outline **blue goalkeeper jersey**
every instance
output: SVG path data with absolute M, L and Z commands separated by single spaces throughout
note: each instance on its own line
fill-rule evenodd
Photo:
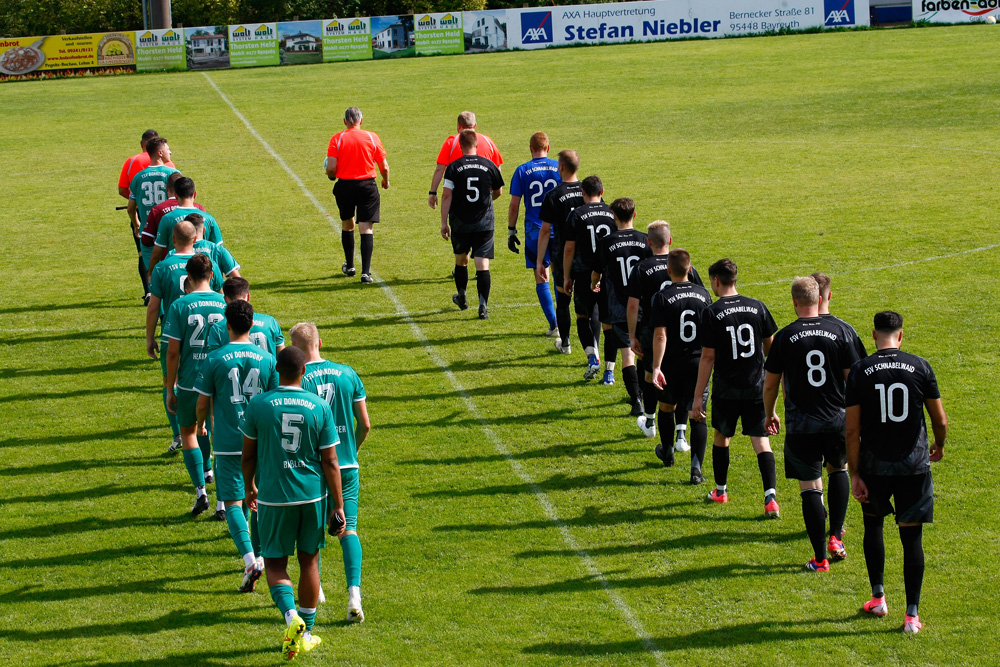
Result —
M 561 183 L 557 161 L 547 157 L 535 158 L 521 165 L 515 170 L 510 183 L 510 192 L 511 196 L 521 197 L 525 212 L 525 233 L 537 232 L 541 228 L 542 222 L 540 215 L 542 204 L 546 194 Z

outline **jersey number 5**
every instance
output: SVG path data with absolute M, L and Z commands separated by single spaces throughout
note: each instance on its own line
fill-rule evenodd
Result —
M 300 425 L 304 422 L 304 415 L 293 413 L 282 413 L 281 419 L 282 421 L 281 427 L 282 433 L 281 446 L 288 454 L 294 454 L 298 452 L 300 447 L 301 433 Z

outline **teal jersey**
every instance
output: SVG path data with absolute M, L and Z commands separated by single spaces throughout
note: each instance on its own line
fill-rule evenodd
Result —
M 229 251 L 222 245 L 203 239 L 195 242 L 193 246 L 195 251 L 208 256 L 219 269 L 223 276 L 228 276 L 235 270 L 241 268 Z M 172 249 L 167 254 L 167 258 L 177 253 L 176 249 Z
M 298 387 L 280 385 L 276 390 L 260 394 L 249 401 L 240 428 L 243 434 L 257 442 L 258 491 L 257 502 L 262 505 L 298 505 L 320 501 L 328 494 L 322 468 L 320 451 L 340 444 L 330 406 L 317 396 Z
M 239 428 L 247 403 L 258 394 L 276 389 L 278 385 L 278 376 L 275 369 L 276 363 L 274 356 L 248 343 L 230 343 L 222 348 L 208 354 L 200 366 L 194 388 L 199 393 L 213 398 L 213 449 L 217 455 L 238 455 L 242 453 L 243 436 Z
M 163 247 L 168 251 L 174 248 L 172 239 L 173 229 L 179 221 L 183 220 L 188 215 L 195 213 L 201 214 L 205 219 L 204 239 L 217 244 L 223 244 L 221 232 L 216 221 L 212 215 L 194 207 L 178 207 L 163 215 L 159 224 L 154 246 Z
M 181 297 L 172 304 L 164 320 L 162 331 L 164 339 L 180 340 L 180 355 L 176 383 L 179 388 L 193 391 L 200 366 L 206 355 L 204 350 L 207 327 L 224 319 L 225 300 L 221 294 L 210 292 L 195 292 Z
M 253 325 L 250 331 L 251 342 L 276 357 L 278 346 L 284 346 L 285 340 L 280 326 L 274 318 L 268 315 L 254 312 Z M 206 349 L 210 352 L 220 348 L 229 342 L 228 330 L 224 321 L 211 327 L 206 338 Z
M 154 267 L 150 281 L 150 293 L 161 300 L 161 314 L 169 312 L 170 308 L 175 301 L 186 294 L 185 287 L 187 276 L 186 266 L 187 262 L 194 254 L 177 254 L 173 252 Z M 216 291 L 221 290 L 224 278 L 220 268 L 213 261 L 213 275 L 210 287 Z
M 302 387 L 324 399 L 330 406 L 337 426 L 340 443 L 337 448 L 339 466 L 343 469 L 355 468 L 359 467 L 355 434 L 354 403 L 366 400 L 364 385 L 355 371 L 349 366 L 323 360 L 307 363 L 302 381 Z
M 166 184 L 168 177 L 179 170 L 164 165 L 147 167 L 134 176 L 129 186 L 130 194 L 129 200 L 135 200 L 140 228 L 144 227 L 150 210 L 167 199 Z

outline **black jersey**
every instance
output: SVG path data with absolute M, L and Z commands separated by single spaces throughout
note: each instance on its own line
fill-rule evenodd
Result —
M 651 256 L 641 260 L 631 272 L 627 289 L 628 298 L 636 298 L 639 302 L 639 318 L 637 324 L 637 332 L 651 327 L 650 320 L 650 310 L 653 297 L 672 282 L 667 270 L 667 254 Z M 704 285 L 697 271 L 692 266 L 688 273 L 688 281 L 699 286 Z
M 608 205 L 603 202 L 582 203 L 567 216 L 566 227 L 567 235 L 564 240 L 575 242 L 575 252 L 572 265 L 572 274 L 589 273 L 593 271 L 601 272 L 597 264 L 597 254 L 598 244 L 601 239 L 609 235 L 617 229 L 614 214 Z
M 765 363 L 765 371 L 782 375 L 785 389 L 785 420 L 787 432 L 804 434 L 842 432 L 844 427 L 845 385 L 844 371 L 848 370 L 859 360 L 856 351 L 845 337 L 841 325 L 831 320 L 819 317 L 799 319 L 780 330 L 776 335 Z
M 711 293 L 702 286 L 691 282 L 668 283 L 652 297 L 649 313 L 649 324 L 650 328 L 665 327 L 667 337 L 663 365 L 667 367 L 675 367 L 701 357 L 702 341 L 700 331 L 703 315 L 712 303 Z
M 652 256 L 646 234 L 633 228 L 615 231 L 598 242 L 597 271 L 603 275 L 603 283 L 608 289 L 607 300 L 615 299 L 622 307 L 627 306 L 629 276 L 636 265 L 643 259 Z
M 564 239 L 569 238 L 566 224 L 569 214 L 577 207 L 584 204 L 581 182 L 577 181 L 561 183 L 545 195 L 540 210 L 540 217 L 543 222 L 548 222 L 554 231 L 554 235 L 550 243 L 552 261 L 558 261 L 561 255 Z
M 701 333 L 703 347 L 715 349 L 715 362 L 712 394 L 715 399 L 763 400 L 764 362 L 763 340 L 773 335 L 777 330 L 777 325 L 767 308 L 761 301 L 741 295 L 720 297 L 703 315 Z
M 831 314 L 828 313 L 819 315 L 820 318 L 834 322 L 842 329 L 845 338 L 855 351 L 858 359 L 862 359 L 868 356 L 868 353 L 863 342 L 854 327 L 845 321 Z
M 477 232 L 494 231 L 494 210 L 492 192 L 503 187 L 504 181 L 499 169 L 491 160 L 475 155 L 464 155 L 448 165 L 444 175 L 444 187 L 453 190 L 449 213 L 449 222 L 453 232 Z
M 916 475 L 930 471 L 928 439 L 924 413 L 924 400 L 940 398 L 936 377 L 928 362 L 923 358 L 892 348 L 877 351 L 854 365 L 848 378 L 846 390 L 846 403 L 848 407 L 859 406 L 861 411 L 860 464 L 862 473 L 881 475 Z

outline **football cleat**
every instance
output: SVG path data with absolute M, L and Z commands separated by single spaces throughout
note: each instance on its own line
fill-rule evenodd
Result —
M 692 468 L 690 474 L 690 484 L 694 485 L 698 485 L 704 483 L 705 479 L 700 468 Z
M 687 441 L 685 435 L 685 429 L 676 429 L 676 439 L 674 445 L 675 451 L 682 453 L 690 451 L 690 446 Z
M 780 518 L 780 508 L 776 500 L 771 500 L 765 504 L 765 516 L 768 518 L 773 518 L 775 519 Z
M 918 616 L 913 616 L 905 615 L 905 620 L 903 628 L 903 632 L 907 634 L 916 634 L 921 631 L 923 626 Z
M 546 337 L 554 338 L 558 338 L 560 334 L 557 327 L 553 327 L 545 332 Z
M 214 483 L 214 472 L 211 470 L 205 472 L 204 477 L 205 483 L 206 485 Z
M 468 303 L 465 295 L 456 293 L 452 296 L 452 300 L 455 305 L 461 310 L 466 310 L 468 307 Z
M 143 297 L 143 304 L 148 307 L 148 305 L 150 298 L 150 293 L 146 293 Z
M 823 559 L 822 561 L 818 561 L 814 558 L 808 562 L 805 567 L 809 570 L 815 572 L 830 572 L 830 565 L 828 559 Z
M 356 274 L 356 270 L 354 266 L 349 266 L 346 262 L 342 264 L 342 271 L 346 276 L 350 277 L 354 277 Z
M 614 376 L 613 371 L 608 370 L 604 372 L 603 377 L 600 384 L 608 386 L 611 386 L 615 384 L 615 380 Z
M 485 304 L 480 304 L 478 312 L 478 316 L 480 320 L 485 320 L 489 318 L 489 313 L 487 308 Z
M 560 338 L 556 338 L 554 342 L 554 347 L 558 353 L 567 355 L 571 354 L 571 347 L 569 343 L 564 346 Z
M 644 415 L 640 415 L 637 419 L 637 425 L 645 437 L 650 438 L 655 437 L 656 433 L 656 428 L 655 419 L 649 419 Z
M 846 557 L 846 551 L 843 542 L 835 536 L 831 535 L 828 540 L 827 549 L 830 559 L 837 560 L 844 560 Z
M 718 489 L 714 489 L 708 494 L 707 499 L 714 502 L 722 504 L 728 503 L 728 494 L 725 492 L 719 492 Z
M 348 589 L 349 594 L 347 622 L 360 623 L 364 622 L 365 617 L 362 609 L 360 587 L 352 586 Z
M 221 509 L 215 511 L 211 520 L 219 522 L 226 522 L 226 509 Z
M 292 661 L 299 653 L 302 649 L 302 639 L 306 629 L 305 622 L 296 614 L 287 626 L 282 644 L 282 655 L 285 661 Z
M 301 652 L 308 652 L 319 646 L 322 642 L 321 638 L 310 633 L 306 633 L 303 637 L 301 644 Z
M 656 455 L 661 461 L 665 467 L 672 467 L 675 462 L 673 451 L 669 448 L 665 451 L 661 443 L 655 447 L 654 451 Z
M 374 282 L 373 279 L 370 274 L 362 274 L 360 280 L 361 284 L 370 284 Z
M 630 416 L 634 417 L 638 417 L 643 415 L 643 408 L 640 400 L 636 400 L 632 405 L 631 403 Z
M 587 367 L 584 374 L 584 379 L 588 381 L 600 375 L 600 361 L 596 355 L 589 355 L 588 360 Z
M 238 590 L 241 593 L 249 593 L 254 591 L 256 583 L 259 580 L 263 573 L 262 562 L 258 561 L 252 566 L 245 569 L 241 585 Z
M 885 596 L 878 598 L 874 597 L 863 605 L 863 609 L 864 611 L 877 617 L 883 617 L 888 615 L 888 610 Z
M 180 434 L 173 439 L 171 444 L 168 448 L 168 453 L 174 454 L 182 448 L 182 443 Z
M 198 516 L 205 511 L 209 509 L 209 501 L 207 495 L 198 495 L 191 510 L 192 516 Z

